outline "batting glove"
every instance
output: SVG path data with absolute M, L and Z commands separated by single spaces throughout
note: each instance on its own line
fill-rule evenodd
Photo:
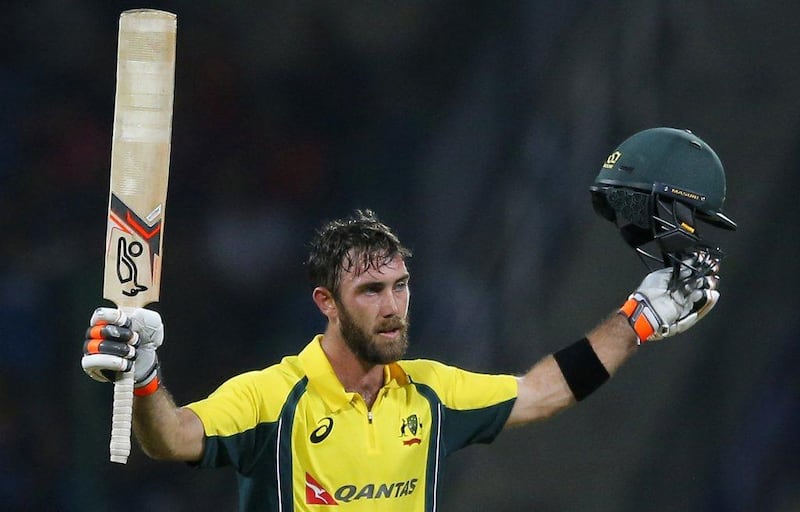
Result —
M 90 320 L 90 325 L 83 348 L 82 368 L 92 378 L 101 382 L 115 382 L 120 372 L 126 372 L 134 368 L 134 393 L 138 396 L 145 396 L 155 391 L 159 385 L 157 349 L 164 341 L 164 327 L 160 316 L 156 311 L 140 308 L 124 308 L 118 309 L 101 307 L 95 310 Z
M 637 336 L 639 345 L 646 341 L 663 339 L 686 331 L 706 315 L 717 303 L 720 295 L 717 289 L 719 265 L 719 261 L 703 252 L 692 255 L 680 263 L 678 279 L 673 279 L 674 268 L 664 268 L 648 274 L 634 293 L 630 295 L 620 311 L 626 317 Z

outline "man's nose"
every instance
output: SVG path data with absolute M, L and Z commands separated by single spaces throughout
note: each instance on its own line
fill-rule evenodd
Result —
M 399 307 L 398 300 L 392 290 L 386 290 L 383 294 L 381 304 L 381 314 L 386 317 L 391 316 L 396 316 L 399 311 Z

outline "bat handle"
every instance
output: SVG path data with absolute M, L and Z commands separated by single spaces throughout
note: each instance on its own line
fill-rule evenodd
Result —
M 114 383 L 114 396 L 112 418 L 112 427 L 110 445 L 110 458 L 111 462 L 126 464 L 131 448 L 131 434 L 133 403 L 134 371 L 132 367 L 129 371 L 122 373 L 121 377 Z

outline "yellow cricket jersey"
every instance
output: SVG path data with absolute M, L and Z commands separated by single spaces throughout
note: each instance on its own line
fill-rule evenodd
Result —
M 238 474 L 240 509 L 244 511 L 332 511 L 436 512 L 438 480 L 444 457 L 469 444 L 491 442 L 502 429 L 518 393 L 514 376 L 477 374 L 429 360 L 402 361 L 385 366 L 385 382 L 370 411 L 359 394 L 345 392 L 322 349 L 319 335 L 298 355 L 284 358 L 279 364 L 231 378 L 207 398 L 187 406 L 201 418 L 206 436 L 202 467 L 234 466 Z

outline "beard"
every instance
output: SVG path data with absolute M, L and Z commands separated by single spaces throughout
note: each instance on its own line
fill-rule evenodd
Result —
M 349 349 L 362 361 L 372 364 L 387 364 L 398 361 L 404 356 L 408 347 L 408 318 L 404 319 L 397 317 L 385 320 L 376 326 L 375 332 L 371 333 L 359 326 L 343 305 L 339 303 L 339 317 L 341 333 Z M 379 337 L 378 332 L 399 329 L 399 335 L 393 339 Z

